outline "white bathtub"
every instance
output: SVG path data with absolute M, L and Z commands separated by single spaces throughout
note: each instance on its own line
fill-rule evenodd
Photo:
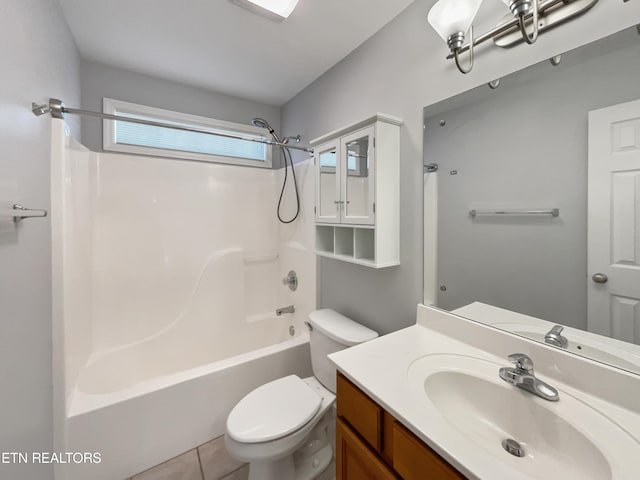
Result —
M 303 377 L 311 374 L 310 357 L 308 349 L 308 335 L 304 333 L 289 340 L 199 367 L 146 380 L 115 391 L 87 392 L 77 388 L 72 401 L 70 414 L 67 420 L 67 451 L 101 452 L 102 463 L 98 464 L 61 466 L 62 478 L 69 480 L 121 480 L 162 462 L 224 433 L 226 417 L 235 404 L 247 393 L 265 382 L 294 373 Z M 102 366 L 96 370 L 94 386 L 99 386 L 99 376 L 107 373 Z M 111 366 L 127 367 L 113 362 Z

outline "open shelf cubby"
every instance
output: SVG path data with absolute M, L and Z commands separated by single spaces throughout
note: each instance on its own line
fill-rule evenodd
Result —
M 366 260 L 374 262 L 375 258 L 375 230 L 371 229 L 355 229 L 354 246 L 354 257 L 358 259 Z
M 400 263 L 394 260 L 388 261 L 381 261 L 376 256 L 376 228 L 369 226 L 360 226 L 316 225 L 316 254 L 326 257 L 333 258 L 348 262 L 375 268 L 381 268 L 396 265 Z
M 335 227 L 335 255 L 342 255 L 350 257 L 354 257 L 354 229 L 349 227 Z
M 334 226 L 316 226 L 316 251 L 319 253 L 327 253 L 334 254 Z

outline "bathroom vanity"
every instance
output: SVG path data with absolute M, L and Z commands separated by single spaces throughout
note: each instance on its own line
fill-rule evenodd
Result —
M 329 356 L 338 367 L 336 456 L 338 480 L 382 479 L 491 480 L 535 480 L 543 478 L 561 478 L 565 480 L 637 480 L 640 476 L 640 402 L 640 377 L 455 315 L 435 308 L 418 305 L 417 324 Z M 556 402 L 526 389 L 527 385 L 509 381 L 503 375 L 504 370 L 533 378 L 558 392 Z M 526 369 L 509 364 L 515 357 L 528 360 Z
M 402 478 L 408 480 L 422 480 L 426 478 L 436 480 L 460 480 L 466 478 L 450 465 L 422 441 L 407 429 L 390 414 L 345 377 L 338 372 L 336 443 L 337 480 L 357 480 L 362 479 L 381 480 Z

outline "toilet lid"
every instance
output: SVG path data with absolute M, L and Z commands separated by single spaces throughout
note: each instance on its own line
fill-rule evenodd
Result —
M 322 398 L 295 374 L 268 383 L 254 390 L 244 397 L 232 410 L 227 420 L 227 434 L 236 441 L 247 443 L 255 443 L 273 440 L 283 437 L 297 430 L 310 421 L 319 410 Z

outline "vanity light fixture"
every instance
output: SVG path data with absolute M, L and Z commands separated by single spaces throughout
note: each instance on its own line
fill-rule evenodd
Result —
M 492 39 L 497 46 L 507 48 L 523 42 L 533 44 L 541 33 L 584 14 L 596 4 L 599 0 L 502 0 L 511 13 L 502 18 L 496 27 L 481 35 L 473 37 L 473 21 L 483 0 L 439 0 L 428 13 L 428 22 L 445 41 L 450 50 L 447 59 L 454 59 L 458 70 L 464 74 L 469 73 L 473 67 L 475 46 Z M 469 50 L 470 59 L 468 67 L 462 67 L 459 59 L 460 55 Z M 465 32 L 469 32 L 469 41 L 465 44 Z
M 472 24 L 483 0 L 439 0 L 431 9 L 428 14 L 428 21 L 431 25 L 447 44 L 454 57 L 458 69 L 463 73 L 469 73 L 473 67 L 474 49 L 473 29 Z M 469 32 L 470 58 L 469 67 L 462 67 L 459 60 L 459 52 L 464 43 L 466 32 Z
M 508 6 L 513 15 L 518 20 L 518 26 L 526 43 L 533 44 L 537 39 L 539 31 L 538 17 L 539 13 L 539 0 L 502 0 L 504 4 Z M 525 22 L 525 16 L 529 14 L 532 11 L 532 26 L 533 32 L 531 35 L 527 32 Z
M 229 0 L 233 3 L 243 7 L 255 13 L 275 21 L 281 22 L 290 16 L 297 4 L 299 0 Z

